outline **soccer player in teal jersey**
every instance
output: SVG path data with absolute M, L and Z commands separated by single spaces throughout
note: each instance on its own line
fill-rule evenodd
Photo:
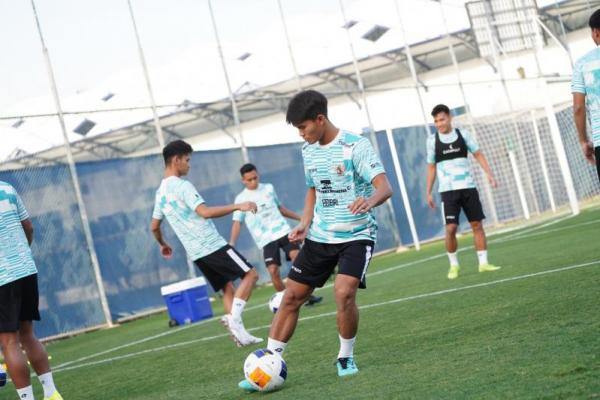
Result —
M 281 250 L 285 253 L 287 260 L 293 263 L 300 248 L 299 244 L 290 242 L 288 236 L 291 229 L 285 217 L 300 221 L 301 216 L 283 206 L 278 197 L 272 184 L 266 183 L 260 183 L 260 176 L 254 164 L 247 163 L 240 168 L 241 179 L 245 189 L 237 195 L 234 201 L 236 203 L 251 201 L 257 204 L 257 213 L 237 211 L 233 213 L 233 221 L 229 244 L 234 247 L 240 233 L 241 224 L 245 223 L 256 245 L 263 250 L 263 256 L 266 267 L 270 274 L 272 283 L 276 291 L 281 292 L 286 288 L 280 276 L 281 256 Z M 306 304 L 311 306 L 321 301 L 322 297 L 311 295 Z
M 252 265 L 219 234 L 211 218 L 216 218 L 230 214 L 238 210 L 256 212 L 256 203 L 250 202 L 220 206 L 207 206 L 204 200 L 189 181 L 182 179 L 190 171 L 190 157 L 193 150 L 189 144 L 181 140 L 176 140 L 163 147 L 163 155 L 165 166 L 165 176 L 156 192 L 155 203 L 151 224 L 151 230 L 160 247 L 161 255 L 167 258 L 172 256 L 172 248 L 164 241 L 161 230 L 161 222 L 165 217 L 184 247 L 189 257 L 201 271 L 215 291 L 223 290 L 223 301 L 226 314 L 221 320 L 238 346 L 245 346 L 263 341 L 246 332 L 242 318 L 242 312 L 258 278 L 257 274 Z M 233 283 L 238 278 L 242 279 L 239 287 L 235 289 Z
M 381 163 L 372 145 L 367 138 L 338 128 L 328 119 L 327 100 L 324 95 L 313 90 L 299 92 L 288 104 L 286 121 L 298 129 L 300 135 L 306 142 L 302 151 L 307 188 L 303 213 L 300 223 L 290 232 L 289 237 L 292 242 L 305 242 L 291 268 L 283 300 L 272 322 L 268 342 L 268 349 L 279 354 L 283 353 L 296 327 L 300 308 L 316 288 L 324 285 L 337 265 L 338 271 L 334 285 L 340 346 L 336 362 L 338 376 L 352 375 L 358 372 L 353 353 L 358 327 L 359 312 L 355 301 L 358 288 L 366 288 L 366 272 L 373 253 L 378 228 L 372 209 L 385 202 L 393 193 Z M 239 386 L 245 389 L 251 388 L 246 380 L 240 382 Z
M 585 158 L 591 163 L 596 165 L 598 176 L 600 180 L 600 48 L 596 47 L 578 60 L 574 66 L 573 71 L 571 90 L 573 94 L 573 100 L 574 118 L 583 152 Z M 591 29 L 591 36 L 596 46 L 600 45 L 600 10 L 596 10 L 591 16 L 589 20 L 589 25 Z M 592 140 L 588 139 L 587 131 L 586 104 L 589 112 L 592 132 Z
M 501 268 L 488 263 L 486 236 L 483 227 L 482 221 L 485 217 L 474 180 L 471 174 L 468 156 L 469 151 L 473 155 L 484 171 L 491 186 L 496 187 L 497 185 L 487 161 L 475 140 L 468 131 L 452 128 L 452 119 L 449 108 L 445 105 L 441 104 L 434 107 L 432 114 L 437 131 L 434 135 L 430 135 L 427 140 L 427 203 L 430 208 L 436 208 L 432 193 L 433 186 L 437 175 L 441 202 L 442 215 L 446 225 L 445 238 L 450 267 L 447 277 L 452 280 L 458 277 L 460 267 L 457 255 L 457 243 L 456 236 L 461 208 L 465 213 L 472 229 L 479 263 L 479 272 L 495 271 Z
M 35 371 L 43 387 L 45 400 L 62 400 L 61 394 L 55 388 L 46 350 L 33 333 L 33 320 L 40 321 L 37 270 L 30 248 L 33 238 L 33 225 L 19 195 L 10 184 L 0 181 L 0 344 L 8 372 L 17 390 L 19 399 L 29 400 L 34 399 L 27 359 Z M 23 349 L 27 356 L 23 355 Z

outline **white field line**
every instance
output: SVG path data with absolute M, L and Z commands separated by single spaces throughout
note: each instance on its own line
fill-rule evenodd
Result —
M 590 262 L 561 267 L 543 271 L 506 278 L 493 281 L 437 291 L 395 299 L 383 302 L 369 304 L 360 306 L 360 310 L 364 310 L 403 302 L 448 294 L 461 291 L 496 285 L 509 282 L 576 269 L 597 265 L 600 265 L 600 260 L 595 260 Z M 53 369 L 54 373 L 67 371 L 92 366 L 103 364 L 147 354 L 185 346 L 196 343 L 214 340 L 229 336 L 229 334 L 223 333 L 223 334 L 205 337 L 153 348 L 109 358 L 89 362 L 72 366 L 67 366 Z M 299 318 L 299 321 L 304 321 L 336 315 L 335 311 Z M 256 331 L 262 329 L 267 329 L 271 325 L 265 325 L 252 328 L 248 331 Z
M 185 330 L 219 320 L 220 316 L 216 316 L 209 319 L 204 320 L 194 324 L 187 325 L 127 343 L 85 356 L 57 365 L 53 369 L 61 369 L 70 365 L 81 362 L 136 345 L 184 331 Z M 415 265 L 441 258 L 446 257 L 446 253 L 436 255 L 413 261 L 395 266 L 378 271 L 368 273 L 368 277 L 384 274 Z M 559 231 L 561 230 L 574 228 L 580 226 L 600 222 L 600 220 L 595 220 L 546 231 L 528 234 L 522 236 L 501 238 L 489 241 L 490 244 L 497 243 L 502 243 L 518 239 L 523 239 L 532 236 Z M 265 307 L 265 304 L 258 304 L 245 308 L 245 312 Z M 464 247 L 458 249 L 457 252 L 463 252 L 473 249 L 473 245 Z M 563 220 L 568 217 L 561 217 L 556 220 L 550 222 L 542 225 L 552 224 Z M 332 287 L 334 284 L 329 284 L 321 288 L 317 288 L 316 291 Z M 522 229 L 530 229 L 526 227 Z

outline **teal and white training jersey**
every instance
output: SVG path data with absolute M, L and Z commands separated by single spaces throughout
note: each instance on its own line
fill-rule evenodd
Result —
M 161 220 L 165 217 L 181 242 L 191 260 L 197 260 L 218 250 L 227 244 L 225 240 L 217 231 L 213 221 L 209 219 L 204 219 L 195 212 L 198 205 L 203 204 L 204 200 L 189 181 L 173 176 L 161 180 L 161 184 L 156 193 L 153 218 Z
M 263 248 L 268 244 L 288 234 L 291 229 L 288 223 L 279 210 L 280 202 L 272 185 L 267 183 L 263 184 L 261 183 L 256 190 L 245 189 L 235 197 L 235 204 L 250 201 L 257 204 L 257 210 L 256 214 L 249 212 L 235 211 L 232 219 L 246 224 L 249 230 L 251 235 L 258 247 Z
M 24 231 L 21 222 L 29 218 L 29 216 L 16 190 L 8 183 L 0 181 L 0 286 L 37 273 L 37 269 Z
M 316 189 L 316 201 L 313 220 L 307 237 L 311 240 L 323 243 L 340 243 L 358 240 L 376 240 L 377 232 L 377 225 L 372 211 L 355 215 L 351 213 L 348 207 L 358 197 L 366 198 L 372 195 L 374 189 L 371 183 L 376 176 L 385 172 L 379 158 L 369 140 L 359 135 L 341 129 L 335 139 L 327 145 L 322 146 L 317 142 L 313 144 L 305 144 L 302 151 L 307 186 Z
M 475 182 L 470 169 L 470 162 L 468 158 L 454 158 L 456 159 L 441 161 L 436 164 L 436 171 L 438 182 L 438 191 L 442 192 L 472 188 L 476 187 Z M 426 144 L 426 157 L 427 163 L 435 164 L 435 146 L 436 134 L 428 136 Z M 479 146 L 471 134 L 467 131 L 461 129 L 460 131 L 469 152 L 474 153 L 479 150 Z M 449 134 L 439 134 L 441 142 L 447 144 L 452 143 L 458 140 L 458 136 L 454 128 Z
M 592 139 L 594 147 L 600 147 L 600 46 L 586 54 L 577 61 L 573 68 L 571 89 L 572 93 L 583 93 L 586 97 L 586 105 L 591 123 L 592 135 Z

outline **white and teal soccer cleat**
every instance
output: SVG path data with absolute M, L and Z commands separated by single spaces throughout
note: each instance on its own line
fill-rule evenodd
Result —
M 342 377 L 345 376 L 353 375 L 359 372 L 358 368 L 354 362 L 353 357 L 348 357 L 344 358 L 338 358 L 335 364 L 337 367 L 338 376 Z
M 247 379 L 244 379 L 238 383 L 238 387 L 248 392 L 256 392 L 259 390 L 253 386 Z

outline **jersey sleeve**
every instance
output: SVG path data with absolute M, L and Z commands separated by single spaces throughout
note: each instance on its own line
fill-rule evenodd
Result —
M 21 222 L 29 218 L 29 215 L 22 201 L 22 200 L 16 191 L 15 192 L 16 204 L 18 216 Z
M 163 212 L 162 211 L 160 201 L 161 203 L 161 196 L 157 193 L 155 197 L 155 202 L 153 211 L 152 216 L 153 219 L 162 220 L 164 216 Z
M 304 147 L 302 153 L 303 159 L 305 178 L 305 182 L 308 188 L 314 188 L 315 184 L 313 180 L 309 170 L 310 168 L 310 155 L 305 149 Z
M 370 182 L 379 174 L 385 173 L 383 166 L 370 141 L 366 138 L 358 141 L 352 153 L 352 157 L 355 170 L 365 181 Z
M 461 131 L 461 133 L 464 139 L 467 146 L 467 148 L 469 152 L 474 153 L 480 150 L 479 146 L 476 140 L 472 134 L 468 131 L 464 130 L 466 131 Z
M 571 93 L 580 93 L 584 94 L 586 93 L 584 77 L 583 70 L 583 62 L 578 61 L 573 68 L 572 78 L 571 85 Z
M 245 212 L 238 210 L 237 210 L 233 212 L 232 216 L 232 220 L 238 222 L 243 223 L 245 218 Z M 240 197 L 240 194 L 238 194 L 235 199 L 233 203 L 237 204 L 243 201 Z
M 435 164 L 435 135 L 428 134 L 427 140 L 426 143 L 426 159 L 427 163 L 431 164 Z
M 193 185 L 186 180 L 182 188 L 182 199 L 184 202 L 190 209 L 195 210 L 197 207 L 205 202 L 201 195 L 197 191 Z
M 273 199 L 277 207 L 280 207 L 281 205 L 281 203 L 278 197 L 273 185 L 271 183 L 269 188 L 271 193 L 273 197 Z

